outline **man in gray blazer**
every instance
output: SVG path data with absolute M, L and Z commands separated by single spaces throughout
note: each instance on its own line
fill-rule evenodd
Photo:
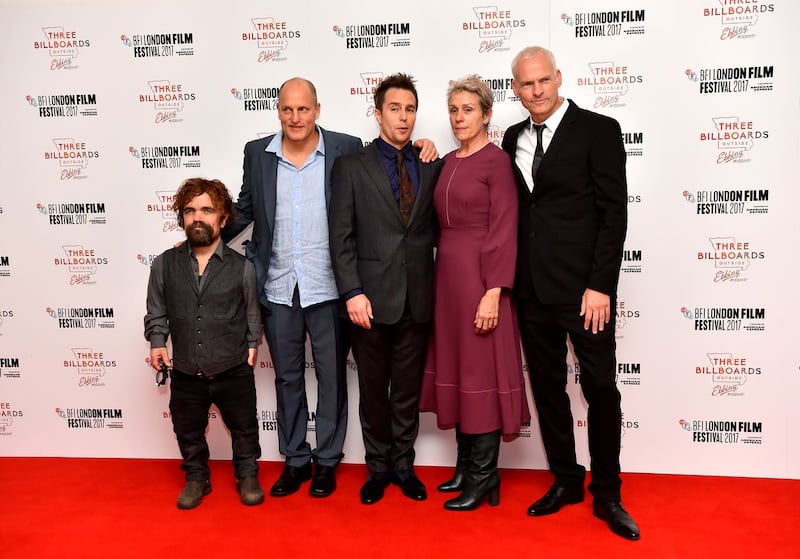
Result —
M 380 128 L 380 137 L 363 149 L 340 157 L 334 165 L 330 219 L 330 240 L 333 266 L 339 291 L 345 299 L 350 320 L 353 352 L 358 366 L 361 423 L 369 476 L 360 493 L 362 503 L 371 504 L 380 500 L 388 483 L 399 485 L 404 495 L 415 500 L 427 499 L 425 487 L 413 472 L 414 446 L 418 430 L 418 404 L 433 305 L 433 253 L 436 231 L 432 195 L 441 162 L 423 163 L 410 142 L 418 104 L 417 93 L 412 79 L 403 73 L 385 77 L 375 92 L 375 115 Z
M 284 470 L 269 492 L 274 497 L 286 496 L 298 491 L 302 483 L 312 478 L 312 459 L 315 464 L 310 490 L 311 496 L 326 497 L 336 489 L 335 468 L 341 459 L 347 424 L 346 367 L 349 343 L 330 260 L 327 224 L 331 170 L 336 156 L 360 149 L 360 138 L 325 130 L 315 124 L 321 112 L 314 85 L 306 79 L 292 78 L 280 87 L 278 109 L 281 130 L 277 134 L 248 142 L 244 150 L 243 183 L 237 204 L 239 218 L 222 232 L 227 242 L 253 223 L 252 239 L 246 244 L 246 255 L 255 264 L 256 280 L 267 339 L 276 375 L 277 415 L 279 450 L 286 458 Z M 307 333 L 310 338 L 318 387 L 316 417 L 316 448 L 312 449 L 306 439 L 308 411 L 305 383 L 305 346 Z

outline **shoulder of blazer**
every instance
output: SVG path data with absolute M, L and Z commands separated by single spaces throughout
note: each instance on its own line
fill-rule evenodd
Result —
M 271 135 L 261 138 L 254 139 L 249 141 L 245 144 L 245 152 L 263 152 L 272 140 L 277 134 L 271 134 Z
M 360 138 L 348 134 L 326 130 L 319 126 L 326 149 L 330 147 L 336 150 L 344 149 L 348 151 L 361 147 L 363 144 Z

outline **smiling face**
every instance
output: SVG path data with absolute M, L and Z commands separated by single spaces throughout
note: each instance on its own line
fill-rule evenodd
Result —
M 512 89 L 522 104 L 529 112 L 533 121 L 540 124 L 552 115 L 561 105 L 563 101 L 559 96 L 559 91 L 562 81 L 560 70 L 556 70 L 548 56 L 541 53 L 533 57 L 520 59 L 514 71 L 514 78 L 512 82 Z
M 491 110 L 487 113 L 483 112 L 478 95 L 468 91 L 458 91 L 451 95 L 448 103 L 450 124 L 454 135 L 462 144 L 469 142 L 485 135 L 487 125 L 491 117 Z
M 398 88 L 390 88 L 385 93 L 382 107 L 375 109 L 375 116 L 380 128 L 380 138 L 396 148 L 401 150 L 409 141 L 415 124 L 417 105 L 414 94 L 410 90 Z
M 312 137 L 316 131 L 315 123 L 320 113 L 320 105 L 316 101 L 309 85 L 303 80 L 296 79 L 285 83 L 279 95 L 278 108 L 278 114 L 284 136 L 288 141 L 302 143 Z

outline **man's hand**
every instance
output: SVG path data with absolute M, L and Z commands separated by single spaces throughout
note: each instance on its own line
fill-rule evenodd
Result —
M 250 367 L 255 367 L 257 355 L 257 348 L 249 348 L 248 351 L 248 357 L 247 362 Z
M 154 370 L 159 371 L 162 363 L 166 364 L 170 368 L 172 365 L 166 347 L 161 347 L 157 348 L 151 348 L 150 353 L 150 362 L 151 366 Z
M 606 294 L 587 288 L 582 296 L 580 316 L 584 316 L 584 329 L 589 331 L 590 325 L 593 335 L 604 330 L 604 326 L 609 322 L 611 314 L 610 303 L 610 296 Z
M 416 140 L 412 145 L 420 149 L 420 160 L 424 163 L 428 163 L 437 159 L 439 154 L 433 141 L 426 138 Z
M 349 318 L 355 324 L 366 329 L 371 329 L 371 320 L 373 317 L 371 303 L 365 294 L 360 294 L 354 296 L 347 300 L 346 305 Z

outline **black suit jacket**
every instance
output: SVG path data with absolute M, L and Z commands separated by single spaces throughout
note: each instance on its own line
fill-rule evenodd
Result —
M 420 172 L 420 183 L 408 224 L 403 222 L 392 188 L 375 142 L 360 150 L 338 158 L 333 169 L 331 209 L 329 213 L 330 239 L 333 267 L 339 291 L 342 296 L 360 287 L 370 300 L 375 323 L 394 324 L 401 318 L 407 298 L 413 318 L 419 323 L 432 320 L 433 304 L 433 290 L 434 250 L 437 228 L 432 195 L 441 165 L 441 160 L 426 164 L 419 161 L 419 150 L 414 149 Z
M 541 161 L 533 193 L 529 192 L 520 169 L 514 164 L 520 200 L 518 255 L 515 289 L 518 297 L 529 297 L 532 287 L 541 302 L 551 304 L 579 304 L 584 291 L 589 288 L 612 296 L 616 294 L 627 224 L 627 188 L 625 170 L 626 156 L 618 122 L 612 118 L 582 109 L 570 100 L 568 108 Z M 531 122 L 527 119 L 510 127 L 505 133 L 502 145 L 514 161 L 519 134 Z
M 264 151 L 275 136 L 274 135 L 248 142 L 244 147 L 243 182 L 237 203 L 238 215 L 235 221 L 224 228 L 222 232 L 222 239 L 227 242 L 243 231 L 250 223 L 254 224 L 251 240 L 246 243 L 245 251 L 248 258 L 254 263 L 256 272 L 256 286 L 263 303 L 263 287 L 265 283 L 270 260 L 273 237 L 276 203 L 278 160 L 275 154 Z M 320 127 L 325 149 L 325 183 L 326 205 L 330 210 L 332 169 L 335 158 L 340 155 L 358 150 L 362 145 L 360 138 L 340 133 L 327 131 Z

